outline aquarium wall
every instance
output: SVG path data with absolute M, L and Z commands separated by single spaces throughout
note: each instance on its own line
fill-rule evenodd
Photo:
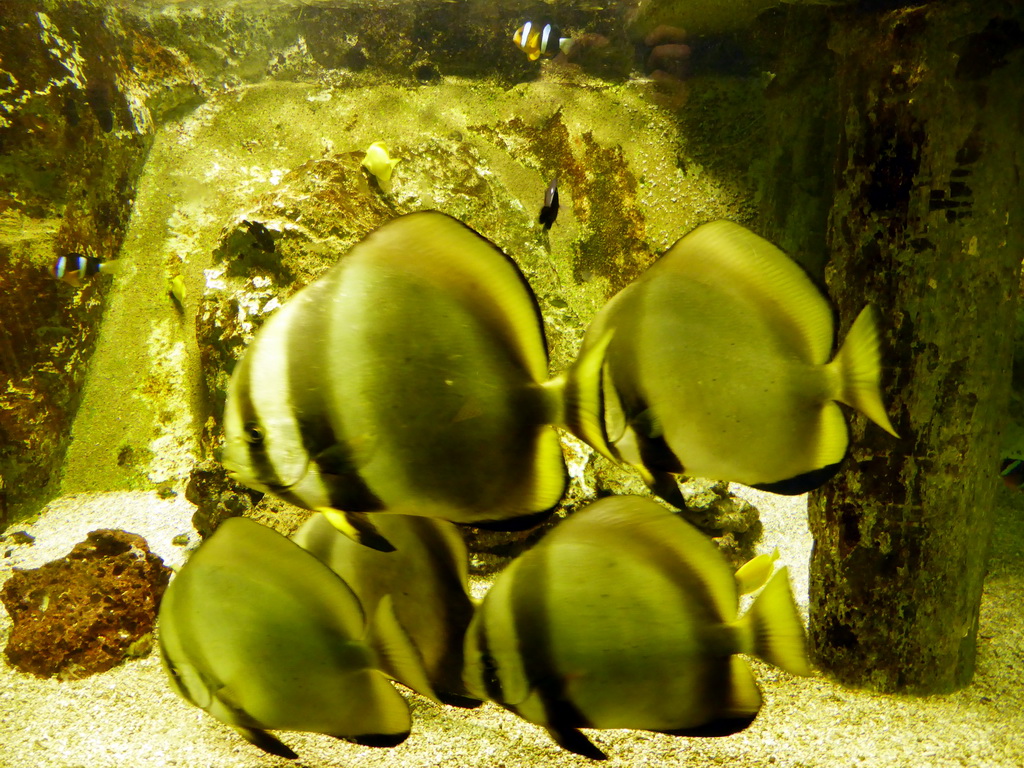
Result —
M 585 765 L 601 755 L 618 765 L 1015 766 L 1024 762 L 1019 670 L 1022 580 L 1019 325 L 1024 15 L 1014 2 L 564 2 L 10 2 L 0 8 L 0 573 L 4 611 L 0 611 L 0 766 L 296 765 L 258 732 L 271 732 L 306 765 Z M 608 497 L 657 499 L 716 545 L 715 568 L 733 571 L 752 560 L 791 582 L 810 666 L 768 664 L 742 643 L 760 694 L 750 720 L 718 734 L 676 727 L 542 727 L 525 703 L 494 700 L 474 709 L 433 702 L 377 640 L 369 641 L 411 712 L 412 734 L 397 746 L 375 747 L 331 737 L 327 728 L 266 729 L 215 716 L 166 668 L 170 645 L 155 620 L 169 583 L 226 519 L 243 516 L 290 537 L 322 506 L 241 478 L 224 446 L 231 378 L 267 322 L 385 225 L 436 210 L 468 227 L 511 261 L 537 311 L 481 345 L 534 345 L 532 391 L 567 393 L 527 409 L 555 433 L 567 481 L 550 516 L 500 530 L 459 525 L 456 549 L 477 607 L 496 579 L 552 539 L 564 520 Z M 609 367 L 584 365 L 610 303 L 698 226 L 722 220 L 741 225 L 796 265 L 823 308 L 832 361 L 867 305 L 877 320 L 879 414 L 848 389 L 832 398 L 794 383 L 807 407 L 836 407 L 848 447 L 821 481 L 787 488 L 725 472 L 710 478 L 685 473 L 653 409 L 635 408 L 636 451 L 615 440 Z M 722 376 L 724 393 L 709 407 L 722 421 L 761 401 L 773 368 L 741 373 L 727 339 L 686 348 L 667 365 L 678 381 Z M 330 385 L 328 343 L 312 323 L 306 366 L 280 366 L 310 390 Z M 478 474 L 510 496 L 535 479 L 517 447 Z M 464 288 L 455 268 L 437 291 L 471 296 L 472 317 L 502 318 L 505 289 Z M 788 423 L 748 433 L 795 454 L 819 438 Z M 409 330 L 444 340 L 465 330 L 447 315 L 426 313 Z M 419 403 L 416 382 L 399 362 L 375 380 Z M 622 334 L 639 351 L 672 344 L 638 323 Z M 345 461 L 373 460 L 375 439 L 357 434 Z M 372 329 L 395 314 L 388 298 L 358 315 Z M 250 380 L 274 392 L 282 371 L 266 364 Z M 602 393 L 598 421 L 586 421 L 586 382 Z M 748 270 L 729 284 L 762 286 L 768 270 Z M 413 237 L 404 246 L 412 263 L 429 259 Z M 781 298 L 777 326 L 800 314 Z M 847 381 L 840 362 L 822 381 Z M 581 728 L 594 752 L 566 734 Z M 614 568 L 634 552 L 623 540 Z

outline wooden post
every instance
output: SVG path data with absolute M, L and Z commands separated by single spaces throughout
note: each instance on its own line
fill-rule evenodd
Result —
M 881 14 L 845 13 L 836 17 L 829 44 L 837 56 L 839 134 L 828 236 L 832 261 L 825 273 L 842 321 L 841 335 L 865 303 L 878 305 L 883 319 L 886 401 L 902 439 L 896 440 L 859 416 L 854 417 L 852 458 L 838 477 L 811 497 L 810 519 L 814 542 L 810 580 L 811 647 L 817 664 L 843 682 L 882 690 L 925 693 L 948 691 L 968 683 L 973 671 L 980 599 L 999 471 L 1000 430 L 1006 420 L 1024 234 L 1024 136 L 1024 10 L 1018 2 L 937 2 Z

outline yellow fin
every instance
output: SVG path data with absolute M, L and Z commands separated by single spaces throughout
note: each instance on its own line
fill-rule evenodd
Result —
M 726 701 L 721 715 L 725 717 L 736 718 L 755 715 L 760 709 L 762 702 L 762 698 L 754 677 L 747 662 L 743 659 L 735 655 L 730 658 L 730 667 L 729 688 Z
M 770 553 L 764 553 L 753 558 L 742 566 L 735 572 L 735 576 L 740 594 L 749 594 L 757 590 L 767 582 L 774 570 L 774 564 L 779 558 L 779 552 L 777 548 Z
M 535 383 L 540 384 L 548 378 L 548 360 L 541 314 L 533 292 L 515 261 L 489 240 L 456 219 L 435 211 L 423 211 L 405 215 L 381 227 L 352 249 L 347 259 L 371 253 L 377 269 L 393 263 L 405 273 L 423 278 L 457 299 L 464 306 L 472 309 L 477 319 L 509 349 Z M 416 259 L 409 258 L 409 243 L 416 243 Z
M 395 614 L 393 599 L 388 593 L 379 602 L 371 624 L 371 643 L 379 654 L 383 671 L 395 680 L 434 701 L 440 703 L 427 676 L 421 656 Z
M 322 507 L 314 510 L 322 513 L 333 527 L 357 543 L 382 552 L 390 552 L 395 551 L 395 547 L 381 534 L 365 513 L 344 512 L 328 507 Z
M 850 443 L 849 426 L 845 416 L 839 406 L 834 402 L 829 401 L 823 405 L 820 415 L 819 429 L 816 440 L 813 444 L 815 452 L 814 458 L 816 467 L 827 467 L 841 462 L 846 454 Z
M 758 657 L 794 675 L 807 676 L 812 672 L 807 657 L 803 623 L 794 600 L 788 578 L 788 567 L 782 567 L 775 574 L 747 612 L 742 621 L 749 624 L 752 634 L 752 647 L 748 650 Z
M 603 394 L 603 370 L 606 353 L 614 335 L 614 329 L 608 329 L 594 345 L 583 351 L 568 374 L 568 382 L 565 388 L 565 428 L 603 455 L 612 460 L 619 462 L 606 439 Z M 615 398 L 614 402 L 618 402 L 614 392 L 609 392 L 606 396 Z
M 534 454 L 534 462 L 530 480 L 531 484 L 526 502 L 527 509 L 536 511 L 549 510 L 558 504 L 565 492 L 568 481 L 567 471 L 559 437 L 554 428 L 545 426 L 538 437 Z
M 837 367 L 840 389 L 838 400 L 862 412 L 872 421 L 895 437 L 900 437 L 893 427 L 883 404 L 880 390 L 881 364 L 879 345 L 877 310 L 869 304 L 858 315 L 834 361 L 830 364 Z

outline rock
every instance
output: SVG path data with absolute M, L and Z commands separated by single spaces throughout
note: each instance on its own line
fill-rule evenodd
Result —
M 735 568 L 755 556 L 754 546 L 761 537 L 762 527 L 757 508 L 748 502 L 730 494 L 728 483 L 700 478 L 687 478 L 679 486 L 687 506 L 681 513 L 683 517 L 713 538 L 727 559 Z
M 207 538 L 220 524 L 226 518 L 250 514 L 263 496 L 260 492 L 245 487 L 231 480 L 219 462 L 212 460 L 207 460 L 200 463 L 193 469 L 185 491 L 185 498 L 198 507 L 192 518 L 193 525 L 203 539 Z
M 42 677 L 56 676 L 60 679 L 78 679 L 111 669 L 128 656 L 139 656 L 154 628 L 158 606 L 172 572 L 139 535 L 117 530 L 94 530 L 64 558 L 31 570 L 16 570 L 0 591 L 0 597 L 15 624 L 4 654 L 16 669 Z

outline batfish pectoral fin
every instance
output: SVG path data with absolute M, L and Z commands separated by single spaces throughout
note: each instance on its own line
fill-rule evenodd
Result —
M 237 726 L 231 726 L 246 740 L 266 753 L 289 759 L 297 759 L 298 755 L 286 745 L 268 732 L 260 729 Z
M 645 472 L 644 479 L 651 491 L 665 501 L 681 510 L 687 509 L 685 500 L 680 489 L 677 476 L 671 472 Z
M 382 552 L 395 552 L 395 546 L 383 536 L 369 518 L 367 513 L 357 512 L 344 512 L 328 507 L 317 508 L 336 529 L 357 543 Z
M 563 749 L 593 760 L 607 760 L 607 755 L 597 747 L 584 735 L 576 728 L 564 725 L 554 725 L 548 724 L 546 728 L 552 737 Z
M 371 626 L 371 643 L 379 654 L 383 671 L 395 680 L 438 703 L 440 702 L 428 678 L 421 655 L 396 615 L 392 596 L 388 594 L 383 597 L 378 604 Z

